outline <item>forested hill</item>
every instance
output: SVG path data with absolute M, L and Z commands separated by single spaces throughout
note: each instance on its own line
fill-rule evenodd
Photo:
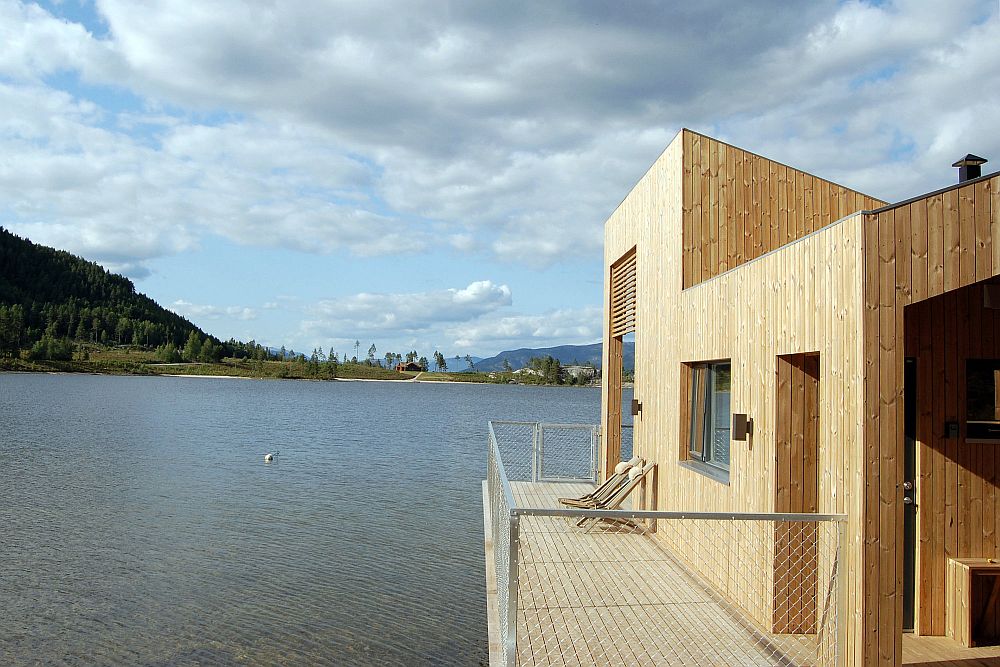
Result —
M 205 334 L 190 321 L 163 308 L 146 296 L 136 292 L 133 282 L 122 276 L 111 273 L 94 263 L 65 252 L 37 244 L 19 237 L 0 227 L 0 354 L 11 353 L 30 346 L 42 339 L 88 341 L 107 344 L 134 344 L 148 346 L 167 344 L 182 346 L 193 331 L 203 338 Z

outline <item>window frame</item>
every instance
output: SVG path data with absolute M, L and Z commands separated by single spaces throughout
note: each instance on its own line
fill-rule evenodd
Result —
M 682 399 L 685 403 L 681 412 L 685 422 L 682 426 L 685 436 L 682 441 L 682 463 L 721 482 L 728 483 L 731 467 L 732 438 L 731 427 L 732 363 L 730 358 L 710 361 L 688 363 L 684 365 L 687 372 L 687 386 Z M 722 430 L 727 431 L 729 443 L 724 463 L 716 447 L 717 433 Z M 719 393 L 729 393 L 730 399 L 727 410 L 725 427 L 719 423 Z M 728 372 L 729 386 L 726 392 L 718 391 L 720 372 L 723 368 Z
M 965 359 L 965 413 L 966 441 L 970 443 L 989 444 L 1000 444 L 1000 358 L 970 358 Z M 986 408 L 985 413 L 978 413 L 982 408 Z

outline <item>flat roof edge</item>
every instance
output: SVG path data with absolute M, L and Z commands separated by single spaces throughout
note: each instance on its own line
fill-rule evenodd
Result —
M 996 171 L 982 176 L 957 183 L 923 194 L 919 195 L 875 209 L 868 211 L 861 211 L 861 213 L 868 215 L 880 213 L 900 207 L 950 191 L 968 185 L 973 184 L 996 177 L 1000 175 L 1000 171 Z

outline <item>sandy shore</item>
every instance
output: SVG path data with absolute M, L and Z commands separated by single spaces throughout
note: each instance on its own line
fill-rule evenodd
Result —
M 261 379 L 270 379 L 268 378 L 256 378 L 244 376 L 220 375 L 210 375 L 188 374 L 170 374 L 162 373 L 155 376 L 164 377 L 200 378 L 213 378 L 236 379 L 246 380 Z

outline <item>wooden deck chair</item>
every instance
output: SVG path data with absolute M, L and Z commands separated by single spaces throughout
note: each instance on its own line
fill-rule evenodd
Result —
M 622 504 L 640 483 L 644 480 L 646 476 L 654 467 L 654 463 L 647 463 L 640 467 L 633 467 L 628 474 L 628 481 L 617 490 L 610 498 L 603 502 L 598 503 L 590 509 L 612 510 L 620 509 Z M 601 520 L 593 517 L 583 517 L 577 522 L 577 526 L 584 526 L 591 522 Z M 614 523 L 619 520 L 613 519 L 605 519 Z
M 634 457 L 629 461 L 620 463 L 616 465 L 614 473 L 606 480 L 592 491 L 578 498 L 559 498 L 559 503 L 576 508 L 594 508 L 598 502 L 604 502 L 611 498 L 621 487 L 628 483 L 628 476 L 630 471 L 644 462 L 638 457 Z

